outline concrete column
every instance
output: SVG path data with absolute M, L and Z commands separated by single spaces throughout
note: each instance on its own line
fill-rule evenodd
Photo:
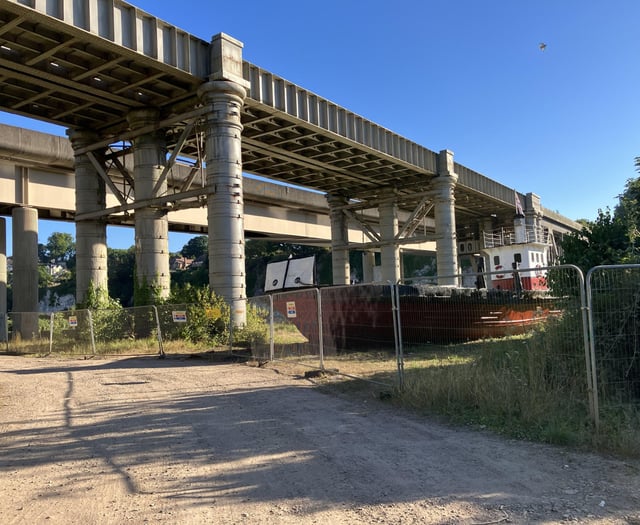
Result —
M 538 231 L 542 226 L 542 216 L 543 216 L 540 197 L 532 192 L 526 194 L 525 198 L 524 211 L 526 219 L 526 226 L 528 230 Z
M 375 254 L 373 251 L 367 251 L 362 254 L 363 274 L 363 283 L 370 283 L 374 281 Z
M 7 303 L 7 268 L 6 245 L 6 221 L 4 218 L 0 218 L 0 342 L 5 342 L 7 339 L 6 327 Z
M 383 244 L 381 248 L 381 277 L 383 281 L 395 283 L 401 279 L 400 262 L 400 250 L 396 238 L 398 230 L 397 204 L 395 200 L 389 200 L 381 203 L 379 207 L 380 232 L 382 241 L 388 241 L 388 243 Z
M 441 276 L 438 281 L 440 285 L 459 285 L 458 280 L 455 276 L 458 272 L 456 228 L 454 202 L 455 204 L 454 190 L 458 177 L 454 170 L 453 151 L 443 150 L 439 153 L 438 162 L 438 175 L 433 182 L 435 193 L 434 205 L 436 239 L 437 275 Z
M 88 289 L 91 283 L 96 291 L 101 290 L 108 293 L 107 252 L 106 223 L 101 220 L 76 221 L 76 303 L 84 303 Z M 76 210 L 77 214 L 103 210 L 106 206 L 106 193 L 105 184 L 86 154 L 75 156 L 75 188 Z M 91 145 L 98 140 L 98 136 L 91 132 L 82 130 L 68 130 L 67 133 L 75 150 Z M 94 151 L 96 158 L 101 159 L 104 151 Z
M 170 290 L 169 254 L 168 231 L 168 219 L 165 211 L 148 207 L 139 209 L 135 213 L 136 278 L 138 287 L 147 286 L 151 288 L 151 300 L 168 297 Z M 155 193 L 155 187 L 159 180 L 165 165 L 167 155 L 164 135 L 160 132 L 153 132 L 138 136 L 133 141 L 135 196 L 136 202 L 164 195 L 167 190 L 166 180 Z M 157 124 L 159 116 L 157 110 L 149 108 L 132 111 L 127 117 L 132 130 L 146 126 Z
M 12 210 L 13 258 L 13 312 L 17 314 L 14 319 L 14 334 L 19 334 L 23 340 L 32 339 L 38 332 L 38 280 L 39 276 L 38 269 L 38 213 L 36 209 L 25 207 L 17 207 Z
M 224 298 L 231 308 L 233 326 L 241 326 L 246 324 L 246 288 L 243 189 L 241 145 L 241 110 L 246 93 L 245 87 L 235 82 L 220 80 L 206 82 L 200 89 L 200 95 L 204 103 L 212 108 L 206 116 L 205 137 L 208 209 L 209 257 L 209 282 L 212 290 Z
M 348 202 L 346 198 L 338 195 L 327 195 L 327 199 L 329 206 L 329 210 L 331 230 L 332 273 L 332 281 L 334 285 L 341 285 L 350 284 L 349 242 L 348 237 L 348 221 L 346 216 L 339 207 L 344 205 Z

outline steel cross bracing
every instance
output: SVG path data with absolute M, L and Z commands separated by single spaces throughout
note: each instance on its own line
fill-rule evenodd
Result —
M 43 0 L 0 0 L 0 109 L 71 128 L 92 130 L 103 137 L 101 145 L 131 140 L 126 117 L 131 110 L 152 106 L 159 109 L 172 158 L 193 158 L 193 166 L 202 166 L 199 115 L 203 112 L 196 92 L 211 72 L 210 44 L 121 0 L 83 0 L 71 2 Z M 416 195 L 429 190 L 433 178 L 437 176 L 437 154 L 246 61 L 242 73 L 251 86 L 242 113 L 243 132 L 242 141 L 243 171 L 363 202 L 374 208 L 381 195 L 393 190 L 399 195 L 399 208 L 413 214 L 423 198 Z M 454 168 L 459 177 L 455 192 L 458 235 L 477 227 L 478 220 L 492 215 L 497 223 L 510 223 L 514 213 L 514 190 L 456 163 Z M 552 213 L 556 222 L 569 228 L 576 224 Z M 121 193 L 121 207 L 131 205 L 126 193 Z M 182 178 L 183 191 L 190 184 Z M 132 183 L 123 173 L 122 180 Z

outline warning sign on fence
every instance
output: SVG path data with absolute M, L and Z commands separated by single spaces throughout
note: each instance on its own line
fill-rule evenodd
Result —
M 68 321 L 69 326 L 74 328 L 77 327 L 78 323 L 77 317 L 75 316 L 69 316 Z
M 287 313 L 287 317 L 290 318 L 296 318 L 296 305 L 294 301 L 289 301 L 286 303 Z
M 187 316 L 186 311 L 172 311 L 172 318 L 174 323 L 186 323 L 187 319 Z

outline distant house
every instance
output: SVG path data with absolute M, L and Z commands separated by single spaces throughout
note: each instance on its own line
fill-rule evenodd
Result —
M 170 271 L 180 271 L 188 269 L 194 263 L 194 259 L 187 258 L 180 256 L 178 257 L 174 257 L 170 258 Z
M 191 266 L 194 268 L 198 268 L 204 266 L 205 263 L 208 257 L 208 254 L 203 254 L 196 258 L 193 262 Z
M 57 277 L 61 275 L 67 271 L 67 266 L 66 262 L 62 261 L 63 262 L 57 262 L 53 261 L 46 265 L 47 273 L 53 277 Z

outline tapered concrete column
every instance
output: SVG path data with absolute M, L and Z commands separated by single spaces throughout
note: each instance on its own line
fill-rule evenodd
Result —
M 383 281 L 395 283 L 401 279 L 400 262 L 400 250 L 396 238 L 398 230 L 397 204 L 394 199 L 382 202 L 379 206 L 380 231 L 382 240 L 389 242 L 382 245 L 381 250 L 381 277 Z
M 348 237 L 348 221 L 346 216 L 340 207 L 345 205 L 348 201 L 345 197 L 334 195 L 327 195 L 327 199 L 329 206 L 329 210 L 331 230 L 332 275 L 332 281 L 334 285 L 350 284 L 349 242 Z
M 19 334 L 22 339 L 32 339 L 38 332 L 38 280 L 39 276 L 38 269 L 38 213 L 36 209 L 25 207 L 13 208 L 12 215 L 13 257 L 13 312 L 22 315 L 16 315 L 14 319 L 14 333 Z
M 170 290 L 169 254 L 168 231 L 168 219 L 165 211 L 149 207 L 136 210 L 135 221 L 136 278 L 138 287 L 149 286 L 152 300 L 168 297 Z M 133 138 L 134 177 L 136 202 L 164 195 L 167 190 L 166 180 L 154 191 L 166 164 L 166 147 L 164 135 L 160 132 L 152 132 Z M 132 111 L 127 117 L 132 130 L 146 126 L 157 124 L 159 115 L 155 109 L 149 108 Z
M 456 234 L 454 190 L 458 177 L 454 170 L 453 152 L 446 150 L 439 152 L 438 163 L 438 174 L 433 183 L 435 191 L 434 206 L 436 238 L 436 248 L 438 283 L 444 285 L 459 285 L 458 280 L 455 276 L 458 272 Z
M 370 283 L 374 281 L 375 255 L 374 251 L 367 251 L 362 254 L 363 278 L 363 283 Z
M 538 231 L 542 226 L 542 219 L 543 215 L 540 197 L 533 193 L 527 193 L 525 197 L 525 201 L 524 205 L 525 207 L 524 211 L 526 219 L 526 229 Z
M 7 303 L 7 268 L 6 245 L 6 222 L 4 218 L 0 218 L 0 342 L 5 342 L 7 339 L 6 327 Z
M 247 92 L 243 86 L 231 81 L 216 80 L 207 82 L 200 89 L 200 95 L 204 103 L 211 106 L 211 110 L 206 116 L 205 138 L 208 208 L 209 256 L 209 281 L 211 289 L 226 300 L 232 311 L 232 323 L 236 326 L 246 325 L 246 289 L 243 191 L 241 145 L 242 124 L 240 119 L 243 102 Z
M 90 283 L 96 291 L 101 290 L 108 293 L 107 251 L 106 223 L 100 220 L 76 220 L 76 303 L 84 303 Z M 76 213 L 79 214 L 102 210 L 106 208 L 106 195 L 105 184 L 90 160 L 87 154 L 75 155 L 75 185 Z M 81 130 L 68 130 L 67 134 L 75 150 L 86 147 L 98 141 L 98 136 L 92 132 Z M 103 150 L 93 152 L 94 157 L 104 164 L 102 160 Z

